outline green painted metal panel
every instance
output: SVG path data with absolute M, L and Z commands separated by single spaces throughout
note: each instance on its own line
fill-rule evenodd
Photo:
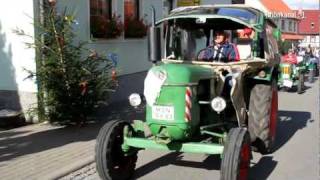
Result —
M 209 67 L 205 67 L 200 65 L 190 64 L 177 64 L 171 63 L 173 64 L 163 64 L 159 66 L 156 66 L 151 69 L 153 71 L 159 71 L 161 70 L 167 72 L 168 76 L 167 81 L 166 79 L 165 84 L 169 85 L 192 83 L 197 83 L 199 80 L 212 78 L 214 75 L 214 71 Z
M 271 81 L 272 80 L 272 76 L 273 74 L 274 68 L 265 68 L 264 71 L 266 72 L 266 76 L 264 77 L 263 78 L 258 76 L 259 75 L 254 76 L 255 81 L 256 80 Z
M 259 77 L 260 76 L 255 76 L 254 79 L 258 80 L 271 81 L 272 78 L 272 74 L 268 74 L 270 73 L 266 74 L 267 75 L 263 78 Z
M 199 118 L 194 117 L 200 113 L 195 112 L 197 108 L 193 109 L 192 115 L 194 115 L 192 120 L 192 124 L 185 121 L 185 97 L 186 87 L 178 87 L 163 87 L 160 94 L 159 98 L 157 100 L 156 105 L 170 106 L 174 106 L 174 120 L 170 121 L 161 119 L 152 119 L 152 106 L 147 105 L 146 109 L 147 115 L 146 114 L 147 122 L 153 135 L 158 135 L 162 128 L 166 128 L 168 134 L 172 140 L 179 140 L 187 138 L 192 134 L 192 127 L 198 124 Z M 193 106 L 197 106 L 194 104 L 193 102 Z
M 189 143 L 173 142 L 169 144 L 161 144 L 151 139 L 141 138 L 128 137 L 124 139 L 124 143 L 128 146 L 137 148 L 148 149 L 155 149 L 168 151 L 183 152 L 193 153 L 212 154 L 222 154 L 224 146 L 219 144 L 217 144 L 211 143 L 213 144 L 205 143 L 200 143 L 194 142 Z
M 202 79 L 210 79 L 214 76 L 214 72 L 211 68 L 198 65 L 186 64 L 162 64 L 162 65 L 153 67 L 151 70 L 152 72 L 161 71 L 166 72 L 167 78 L 162 87 L 159 96 L 156 101 L 155 105 L 164 106 L 170 106 L 174 108 L 174 120 L 153 119 L 152 114 L 152 107 L 149 105 L 147 105 L 146 110 L 146 115 L 147 123 L 149 126 L 153 135 L 158 136 L 168 136 L 172 140 L 181 140 L 189 138 L 195 131 L 199 123 L 199 106 L 196 100 L 196 92 L 195 85 Z M 194 94 L 191 98 L 192 105 L 191 112 L 191 121 L 186 123 L 185 118 L 185 112 L 186 102 L 185 98 L 187 86 L 191 88 Z
M 273 35 L 277 41 L 281 41 L 281 34 L 282 36 L 281 31 L 279 28 L 277 28 L 273 30 Z

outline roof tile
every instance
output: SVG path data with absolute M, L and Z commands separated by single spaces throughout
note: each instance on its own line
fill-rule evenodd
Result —
M 288 5 L 281 0 L 261 0 L 261 2 L 269 11 L 274 12 L 291 13 L 292 11 L 288 6 Z
M 303 10 L 304 14 L 304 18 L 298 23 L 298 28 L 299 34 L 319 34 L 320 30 L 319 17 L 320 19 L 320 10 Z M 312 23 L 314 24 L 312 29 Z

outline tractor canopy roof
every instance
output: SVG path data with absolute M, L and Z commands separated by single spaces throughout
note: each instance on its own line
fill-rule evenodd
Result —
M 209 26 L 213 24 L 218 28 L 223 26 L 223 29 L 239 29 L 245 27 L 249 27 L 255 29 L 255 31 L 261 32 L 263 27 L 264 19 L 265 17 L 263 12 L 259 10 L 246 5 L 205 5 L 201 6 L 193 6 L 183 7 L 172 10 L 170 14 L 166 17 L 157 22 L 156 24 L 159 24 L 165 21 L 180 20 L 178 21 L 186 23 L 192 26 L 194 23 L 195 27 L 204 26 L 208 25 Z

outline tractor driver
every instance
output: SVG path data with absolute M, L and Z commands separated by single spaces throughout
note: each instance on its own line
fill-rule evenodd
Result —
M 224 63 L 238 61 L 240 60 L 238 50 L 235 44 L 233 44 L 228 41 L 229 35 L 229 33 L 225 31 L 216 31 L 215 34 L 214 45 L 201 50 L 198 56 L 198 60 L 202 61 L 206 61 L 213 62 L 211 61 L 226 62 Z M 229 72 L 225 71 L 221 72 L 225 77 L 225 81 L 223 93 L 222 95 L 227 98 L 229 99 L 232 86 L 233 86 L 232 80 L 232 76 L 230 76 Z
M 198 56 L 198 60 L 203 61 L 209 61 L 228 62 L 238 61 L 240 60 L 239 55 L 239 53 L 235 44 L 233 44 L 228 41 L 229 35 L 229 33 L 225 31 L 215 31 L 215 34 L 214 45 L 201 50 Z

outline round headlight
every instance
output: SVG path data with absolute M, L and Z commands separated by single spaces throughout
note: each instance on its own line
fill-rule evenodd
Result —
M 221 97 L 218 97 L 214 98 L 211 102 L 211 106 L 213 110 L 219 113 L 223 111 L 226 107 L 226 101 Z
M 129 98 L 129 102 L 131 106 L 136 107 L 140 105 L 142 101 L 140 95 L 136 93 L 134 93 L 130 95 Z

